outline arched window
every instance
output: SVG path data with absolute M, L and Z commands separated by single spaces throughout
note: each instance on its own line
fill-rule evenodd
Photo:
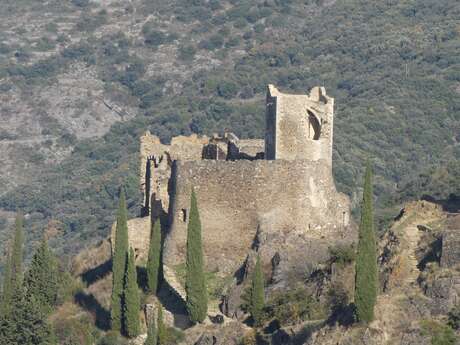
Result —
M 321 124 L 318 120 L 317 116 L 314 115 L 311 111 L 307 110 L 308 116 L 308 138 L 315 140 L 319 140 L 321 133 Z

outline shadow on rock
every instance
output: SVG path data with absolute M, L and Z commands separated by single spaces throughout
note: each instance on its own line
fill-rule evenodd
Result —
M 103 263 L 81 274 L 82 279 L 88 286 L 103 278 L 111 272 L 112 267 L 112 263 L 111 258 Z
M 95 318 L 95 324 L 100 330 L 107 331 L 110 329 L 110 312 L 102 306 L 92 294 L 87 294 L 82 292 L 78 292 L 74 297 L 75 303 L 77 304 L 92 314 Z

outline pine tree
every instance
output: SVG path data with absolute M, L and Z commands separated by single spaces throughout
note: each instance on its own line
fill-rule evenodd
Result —
M 15 231 L 13 240 L 13 244 L 11 256 L 11 285 L 14 291 L 22 285 L 22 274 L 23 252 L 23 244 L 24 240 L 23 225 L 23 218 L 22 214 L 18 213 L 16 217 L 15 226 Z
M 201 234 L 201 225 L 196 196 L 194 191 L 192 189 L 190 214 L 187 232 L 186 274 L 186 304 L 190 319 L 193 323 L 205 321 L 204 320 L 207 314 L 207 292 L 204 272 L 202 243 Z
M 144 343 L 144 345 L 157 345 L 158 337 L 157 330 L 155 326 L 155 320 L 151 320 L 149 323 L 148 328 L 147 337 Z
M 127 215 L 126 200 L 124 190 L 121 189 L 120 194 L 119 205 L 117 217 L 115 237 L 115 242 L 112 260 L 112 270 L 113 274 L 111 304 L 111 326 L 112 330 L 121 331 L 122 323 L 122 310 L 124 278 L 128 252 L 128 236 Z
M 34 296 L 27 296 L 24 292 L 21 288 L 13 295 L 12 302 L 11 314 L 7 317 L 2 318 L 0 322 L 0 344 L 17 345 L 52 345 L 56 344 L 56 340 L 52 328 L 47 319 L 47 316 L 44 312 L 39 302 L 35 300 Z
M 361 220 L 359 230 L 359 235 L 358 250 L 356 262 L 355 295 L 355 302 L 358 320 L 362 322 L 368 323 L 372 321 L 374 317 L 374 306 L 376 302 L 378 281 L 375 234 L 374 232 L 373 205 L 372 171 L 370 161 L 367 161 L 366 168 L 361 216 Z
M 263 312 L 263 309 L 265 305 L 264 284 L 264 278 L 261 266 L 260 260 L 260 256 L 258 255 L 252 278 L 251 295 L 250 311 L 255 324 L 260 325 L 261 320 Z
M 43 311 L 47 314 L 51 312 L 53 307 L 56 305 L 59 286 L 59 275 L 57 263 L 55 258 L 48 246 L 47 242 L 44 238 L 35 253 L 28 270 L 25 276 L 24 283 L 28 295 L 33 297 L 43 307 Z
M 123 317 L 124 331 L 125 335 L 131 338 L 138 336 L 140 333 L 140 322 L 139 318 L 140 304 L 139 287 L 138 289 L 134 250 L 131 247 L 128 257 L 127 267 L 125 276 L 124 295 L 124 302 Z
M 163 310 L 161 304 L 159 304 L 158 307 L 157 324 L 157 328 L 158 340 L 157 345 L 166 345 L 167 339 L 167 330 L 164 323 L 163 318 Z
M 152 218 L 152 227 L 150 241 L 148 257 L 147 270 L 147 278 L 148 292 L 156 294 L 158 287 L 160 276 L 161 254 L 161 226 L 159 218 L 154 224 Z

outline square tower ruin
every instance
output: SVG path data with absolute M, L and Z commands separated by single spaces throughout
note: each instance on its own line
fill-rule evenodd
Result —
M 307 95 L 298 95 L 281 93 L 275 86 L 269 84 L 267 92 L 266 107 L 265 158 L 269 160 L 281 159 L 286 160 L 326 160 L 331 167 L 332 163 L 333 115 L 334 99 L 326 95 L 325 87 L 314 87 Z

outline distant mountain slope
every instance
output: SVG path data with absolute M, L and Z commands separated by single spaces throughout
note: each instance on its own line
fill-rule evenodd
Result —
M 33 238 L 38 238 L 49 219 L 56 218 L 60 233 L 53 244 L 69 254 L 107 234 L 107 226 L 112 220 L 117 188 L 122 182 L 127 185 L 132 212 L 137 212 L 137 138 L 147 128 L 166 141 L 173 135 L 195 132 L 207 134 L 227 128 L 242 137 L 262 137 L 264 124 L 264 92 L 267 83 L 274 83 L 282 90 L 302 92 L 315 85 L 324 85 L 336 101 L 334 168 L 339 188 L 351 195 L 356 203 L 364 158 L 373 156 L 376 167 L 376 191 L 382 204 L 392 203 L 399 184 L 406 184 L 433 166 L 459 160 L 460 154 L 460 4 L 457 0 L 404 0 L 372 1 L 342 0 L 238 1 L 196 0 L 70 1 L 3 0 L 0 13 L 0 145 L 3 154 L 0 158 L 0 207 L 9 211 L 19 208 L 29 213 L 27 221 Z M 0 221 L 0 238 L 4 238 L 8 222 Z

